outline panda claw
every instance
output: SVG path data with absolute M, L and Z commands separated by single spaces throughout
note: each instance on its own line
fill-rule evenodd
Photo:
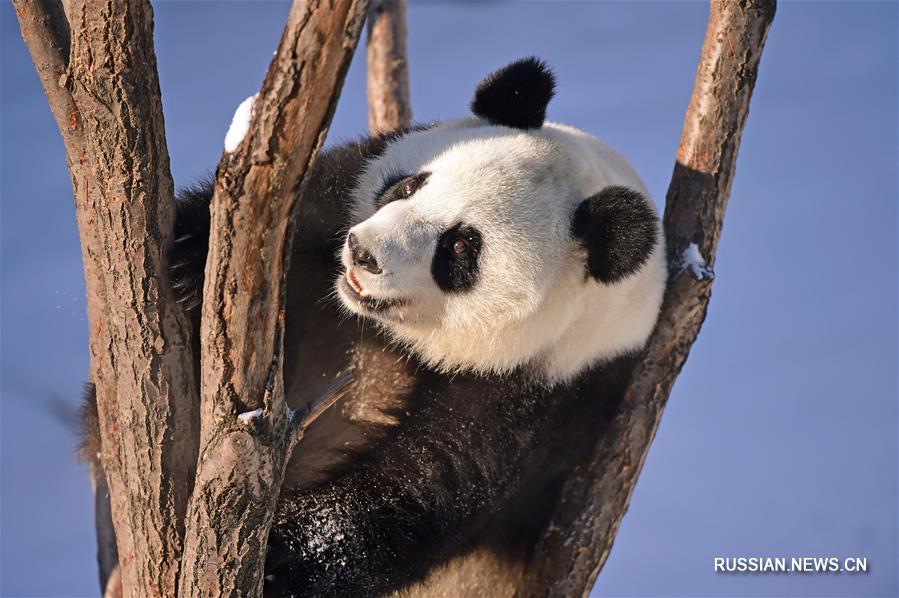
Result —
M 188 233 L 180 236 L 175 239 L 174 239 L 173 243 L 178 244 L 182 243 L 193 238 L 197 235 L 193 233 Z

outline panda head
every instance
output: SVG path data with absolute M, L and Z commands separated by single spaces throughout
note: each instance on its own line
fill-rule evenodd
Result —
M 563 125 L 544 123 L 545 110 L 554 90 L 554 77 L 541 61 L 525 58 L 498 71 L 480 83 L 471 106 L 475 116 L 400 135 L 364 168 L 354 193 L 352 219 L 340 254 L 344 270 L 337 280 L 337 292 L 345 308 L 376 323 L 430 365 L 442 370 L 500 374 L 523 368 L 550 383 L 567 380 L 596 363 L 640 348 L 654 327 L 665 283 L 664 243 L 657 215 L 638 177 L 619 155 L 587 134 Z

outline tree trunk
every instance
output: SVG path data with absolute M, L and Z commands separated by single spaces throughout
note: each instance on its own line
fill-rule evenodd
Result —
M 367 8 L 367 0 L 350 0 L 323 7 L 316 3 L 296 2 L 261 93 L 251 131 L 239 150 L 222 158 L 212 210 L 215 225 L 207 270 L 206 305 L 203 321 L 203 401 L 198 401 L 186 320 L 171 291 L 166 252 L 172 241 L 174 201 L 153 46 L 153 14 L 147 0 L 99 2 L 75 0 L 65 6 L 55 0 L 17 0 L 15 6 L 22 32 L 66 146 L 82 245 L 90 325 L 91 377 L 96 387 L 101 446 L 99 459 L 106 474 L 119 563 L 114 576 L 125 596 L 259 594 L 266 541 L 284 466 L 303 423 L 287 414 L 279 360 L 283 327 L 283 280 L 289 248 L 286 243 L 296 192 L 323 141 Z M 235 415 L 262 405 L 262 415 L 243 424 Z M 97 469 L 98 514 L 104 511 L 102 473 Z M 105 569 L 116 556 L 108 549 L 101 554 Z M 197 492 L 187 507 L 199 466 Z
M 666 198 L 664 225 L 669 255 L 670 277 L 658 324 L 636 368 L 619 409 L 591 455 L 568 479 L 553 518 L 537 548 L 519 591 L 520 596 L 587 596 L 607 558 L 656 431 L 669 393 L 703 322 L 711 292 L 714 260 L 743 130 L 765 40 L 776 10 L 775 0 L 712 0 L 708 25 L 691 99 L 688 107 L 672 180 Z
M 196 463 L 197 432 L 195 376 L 187 342 L 190 327 L 174 300 L 168 279 L 165 251 L 171 242 L 174 194 L 166 145 L 152 37 L 152 10 L 148 2 L 109 2 L 73 1 L 70 8 L 71 41 L 67 40 L 66 20 L 59 2 L 22 0 L 15 4 L 24 38 L 35 59 L 42 83 L 66 145 L 83 254 L 90 335 L 91 377 L 96 387 L 102 451 L 99 457 L 107 477 L 124 587 L 143 590 L 139 594 L 171 595 L 176 587 L 183 532 L 182 523 Z
M 372 135 L 390 132 L 402 128 L 411 126 L 412 122 L 408 69 L 407 50 L 406 4 L 405 0 L 375 0 L 371 5 L 369 10 L 367 50 L 367 88 L 369 123 L 369 128 Z
M 285 282 L 291 248 L 293 215 L 299 186 L 322 145 L 366 14 L 367 0 L 349 0 L 330 7 L 310 2 L 294 2 L 281 42 L 258 95 L 249 132 L 235 153 L 225 153 L 219 165 L 211 213 L 211 232 L 204 291 L 201 331 L 202 353 L 200 455 L 195 489 L 189 506 L 181 591 L 182 596 L 237 596 L 261 592 L 266 542 L 287 461 L 298 438 L 300 422 L 288 409 L 284 396 L 282 369 Z

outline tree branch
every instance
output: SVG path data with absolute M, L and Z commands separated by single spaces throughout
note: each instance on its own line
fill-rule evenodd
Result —
M 411 126 L 412 120 L 409 84 L 407 52 L 407 30 L 405 12 L 406 4 L 405 0 L 375 0 L 371 5 L 369 11 L 367 49 L 367 91 L 369 111 L 369 128 L 372 135 L 390 132 L 405 127 Z
M 80 149 L 80 136 L 77 126 L 77 110 L 70 92 L 67 88 L 68 80 L 67 70 L 69 61 L 70 41 L 69 27 L 62 4 L 59 0 L 16 0 L 14 6 L 20 26 L 20 31 L 34 62 L 37 72 L 52 112 L 62 135 L 67 149 Z M 75 152 L 76 159 L 81 152 Z
M 96 386 L 101 442 L 100 460 L 107 476 L 125 594 L 170 595 L 175 591 L 183 530 L 181 525 L 196 461 L 196 403 L 186 321 L 170 290 L 165 253 L 171 241 L 174 196 L 166 145 L 152 37 L 154 16 L 148 2 L 116 0 L 105 3 L 80 0 L 70 3 L 71 53 L 60 4 L 47 0 L 20 0 L 16 7 L 22 31 L 66 145 L 81 240 L 88 300 L 92 378 Z
M 570 475 L 553 518 L 535 552 L 518 593 L 522 596 L 587 596 L 610 551 L 672 387 L 703 322 L 711 292 L 712 270 L 740 142 L 763 47 L 776 7 L 774 0 L 712 0 L 709 21 L 691 100 L 688 108 L 673 176 L 667 195 L 664 219 L 671 274 L 658 325 L 636 368 L 622 402 L 589 460 Z
M 181 596 L 260 594 L 266 542 L 287 460 L 297 439 L 297 422 L 290 415 L 283 393 L 282 360 L 285 281 L 297 192 L 324 140 L 366 14 L 367 0 L 351 0 L 324 6 L 314 2 L 294 1 L 282 39 L 255 103 L 250 130 L 235 152 L 225 154 L 219 165 L 211 214 L 211 236 L 206 272 L 201 330 L 202 351 L 200 453 L 195 489 L 189 505 L 181 583 Z

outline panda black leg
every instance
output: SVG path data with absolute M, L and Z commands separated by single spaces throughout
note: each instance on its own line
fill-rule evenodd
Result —
M 270 535 L 267 592 L 314 596 L 362 596 L 388 594 L 426 577 L 433 565 L 465 550 L 485 520 L 489 522 L 523 483 L 524 465 L 542 462 L 550 422 L 556 417 L 558 399 L 545 389 L 534 387 L 520 388 L 507 379 L 489 379 L 460 375 L 450 384 L 442 379 L 429 389 L 422 386 L 415 406 L 397 429 L 394 437 L 355 459 L 351 468 L 312 488 L 283 488 Z M 464 400 L 486 385 L 492 389 L 490 400 L 476 401 Z M 503 438 L 501 444 L 484 442 L 493 438 Z

